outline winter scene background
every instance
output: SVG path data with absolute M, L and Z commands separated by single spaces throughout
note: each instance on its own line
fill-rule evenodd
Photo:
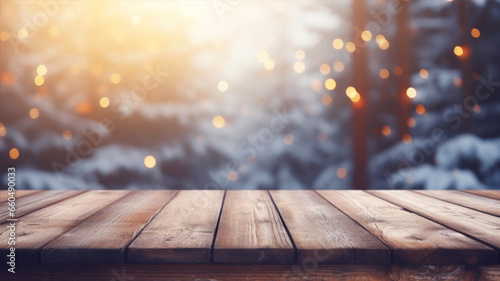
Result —
M 329 1 L 67 1 L 48 0 L 39 1 L 3 0 L 0 4 L 0 143 L 2 186 L 6 188 L 8 167 L 15 167 L 18 189 L 462 189 L 496 189 L 500 183 L 500 0 L 367 0 L 367 30 L 360 30 L 362 41 L 353 40 L 353 19 L 357 10 L 355 0 Z M 366 137 L 361 140 L 355 138 L 357 112 L 365 108 Z M 359 164 L 353 160 L 359 143 L 367 145 L 367 155 L 362 160 L 367 175 L 356 174 Z M 360 50 L 366 52 L 366 74 L 355 71 L 353 58 Z M 366 75 L 367 91 L 358 93 L 352 81 Z M 356 186 L 356 177 L 365 177 L 366 186 Z M 401 51 L 408 49 L 405 65 L 401 65 Z M 404 93 L 400 91 L 404 76 L 408 81 Z M 405 108 L 400 95 L 409 102 Z M 405 30 L 400 23 L 408 22 Z

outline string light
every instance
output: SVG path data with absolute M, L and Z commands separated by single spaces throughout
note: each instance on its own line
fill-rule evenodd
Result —
M 337 38 L 333 40 L 332 44 L 333 48 L 337 49 L 338 50 L 342 49 L 343 45 L 344 47 L 344 43 L 341 39 Z
M 38 75 L 42 76 L 46 75 L 47 71 L 47 67 L 46 66 L 42 64 L 43 65 L 39 65 L 37 68 L 37 71 Z
M 148 168 L 152 168 L 156 166 L 156 161 L 155 157 L 154 157 L 150 155 L 149 155 L 145 157 L 144 161 L 144 165 Z
M 229 171 L 227 176 L 229 180 L 234 182 L 235 181 L 238 179 L 238 173 L 236 171 L 232 170 L 230 171 Z
M 109 98 L 105 97 L 102 97 L 99 102 L 99 103 L 102 108 L 106 108 L 110 105 L 110 101 Z
M 330 78 L 325 81 L 325 88 L 328 90 L 334 90 L 336 87 L 336 81 L 334 79 Z
M 346 91 L 346 95 L 350 98 L 352 99 L 355 96 L 357 92 L 355 88 L 351 86 L 347 87 Z
M 62 135 L 65 140 L 70 140 L 72 137 L 72 132 L 69 130 L 65 130 Z
M 381 132 L 384 136 L 388 136 L 390 135 L 392 131 L 390 127 L 386 125 L 381 128 Z
M 455 55 L 460 57 L 461 56 L 464 54 L 464 51 L 462 47 L 460 46 L 455 46 L 454 49 L 454 53 Z
M 302 50 L 297 50 L 295 53 L 295 55 L 296 59 L 301 60 L 305 58 L 305 52 Z
M 334 70 L 338 72 L 342 72 L 344 69 L 344 64 L 342 62 L 338 61 L 334 63 Z
M 366 30 L 364 30 L 361 34 L 362 41 L 363 39 L 366 42 L 370 41 L 372 39 L 372 35 L 370 31 Z
M 18 38 L 22 40 L 22 39 L 26 39 L 28 36 L 28 32 L 26 28 L 21 28 L 18 32 Z
M 110 82 L 114 84 L 116 84 L 120 83 L 121 79 L 121 75 L 117 73 L 112 73 L 114 74 L 111 74 L 110 78 Z
M 9 152 L 9 157 L 14 160 L 18 158 L 20 154 L 18 149 L 16 148 L 12 148 Z
M 416 120 L 414 118 L 410 117 L 409 117 L 406 122 L 407 126 L 410 127 L 414 127 L 416 124 Z
M 44 78 L 41 76 L 37 75 L 34 80 L 35 85 L 40 86 L 42 86 L 44 83 Z
M 39 116 L 39 110 L 36 108 L 32 108 L 29 113 L 30 117 L 33 119 L 37 119 Z
M 337 177 L 341 179 L 345 178 L 347 175 L 346 169 L 342 168 L 338 168 L 336 173 Z
M 261 51 L 257 54 L 257 58 L 259 62 L 264 63 L 269 59 L 269 56 L 267 52 L 265 51 Z
M 419 72 L 419 76 L 424 79 L 428 78 L 429 74 L 427 70 L 425 69 L 421 69 Z
M 475 38 L 479 38 L 480 36 L 480 32 L 477 28 L 473 28 L 471 31 L 471 35 Z
M 330 73 L 331 69 L 329 65 L 327 64 L 322 64 L 320 67 L 320 73 L 324 75 L 326 75 Z
M 393 69 L 394 74 L 397 76 L 398 76 L 402 75 L 403 71 L 401 67 L 399 66 L 395 66 Z
M 274 69 L 275 65 L 275 64 L 274 60 L 270 59 L 269 59 L 264 63 L 264 67 L 266 70 L 270 70 Z
M 413 99 L 414 98 L 417 96 L 417 90 L 416 92 L 415 88 L 411 87 L 409 87 L 406 92 L 406 93 L 408 97 Z
M 404 134 L 406 135 L 403 135 L 402 139 L 403 143 L 407 144 L 411 144 L 413 139 L 412 138 L 409 134 Z
M 420 104 L 416 106 L 415 110 L 417 114 L 421 115 L 425 114 L 426 110 L 426 108 L 421 104 Z
M 294 71 L 299 74 L 304 72 L 305 70 L 305 65 L 304 63 L 300 61 L 301 62 L 295 62 L 293 66 Z
M 225 121 L 223 117 L 219 115 L 215 116 L 212 120 L 213 126 L 219 129 L 224 127 L 225 125 Z
M 473 111 L 476 113 L 480 113 L 481 111 L 481 107 L 477 104 L 476 103 L 473 107 Z
M 383 79 L 387 79 L 390 75 L 389 71 L 387 69 L 383 68 L 379 71 L 379 76 Z
M 218 84 L 218 90 L 222 92 L 224 92 L 228 90 L 228 83 L 225 81 L 219 81 Z
M 345 47 L 346 51 L 351 53 L 355 51 L 356 49 L 356 47 L 354 43 L 353 42 L 350 42 L 346 43 Z
M 327 106 L 331 105 L 332 101 L 332 97 L 330 95 L 324 94 L 325 95 L 322 95 L 321 99 L 322 105 L 323 103 L 326 107 Z

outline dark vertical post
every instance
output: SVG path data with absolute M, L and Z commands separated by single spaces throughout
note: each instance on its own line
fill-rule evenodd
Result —
M 398 95 L 399 103 L 398 110 L 398 127 L 399 139 L 401 140 L 405 134 L 409 134 L 409 128 L 407 125 L 407 120 L 411 115 L 412 106 L 410 98 L 407 96 L 406 92 L 410 85 L 410 60 L 412 56 L 410 45 L 410 34 L 408 21 L 409 15 L 408 6 L 408 2 L 401 1 L 402 9 L 397 18 L 397 64 L 401 67 L 402 71 L 401 75 L 398 78 Z
M 460 0 L 459 5 L 459 23 L 461 36 L 460 41 L 460 45 L 463 50 L 463 54 L 459 56 L 460 64 L 462 75 L 462 90 L 464 99 L 469 96 L 473 95 L 472 84 L 472 78 L 471 55 L 472 55 L 470 41 L 470 31 L 468 23 L 468 7 L 470 0 Z M 466 132 L 472 132 L 472 118 L 466 118 L 464 121 L 464 127 L 461 129 Z
M 353 116 L 352 121 L 352 139 L 354 160 L 353 161 L 353 188 L 358 189 L 364 189 L 368 188 L 367 170 L 368 152 L 368 106 L 369 102 L 368 73 L 367 46 L 361 38 L 361 33 L 365 28 L 367 21 L 367 8 L 365 0 L 354 0 L 352 13 L 353 23 L 353 42 L 363 45 L 356 45 L 356 49 L 353 55 L 353 85 L 361 97 L 360 101 L 352 103 Z

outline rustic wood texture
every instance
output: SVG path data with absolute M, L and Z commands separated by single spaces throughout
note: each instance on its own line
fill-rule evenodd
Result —
M 346 214 L 365 228 L 392 249 L 392 262 L 398 264 L 431 264 L 435 265 L 458 264 L 480 264 L 497 262 L 497 254 L 495 250 L 461 234 L 420 216 L 406 211 L 400 207 L 362 191 L 317 191 L 321 195 Z
M 62 191 L 46 191 L 33 194 L 29 196 L 21 197 L 15 201 L 15 217 L 18 218 L 37 210 L 41 209 L 45 207 L 72 197 L 85 192 L 80 190 Z M 7 218 L 9 215 L 9 211 L 7 207 L 8 202 L 0 203 L 0 218 Z M 0 222 L 4 224 L 4 221 Z
M 389 201 L 406 209 L 428 218 L 437 222 L 474 238 L 498 249 L 500 248 L 500 218 L 467 208 L 460 206 L 412 191 L 402 191 L 368 191 L 370 193 Z
M 470 190 L 465 192 L 469 193 L 482 196 L 496 199 L 500 200 L 500 190 Z
M 40 192 L 42 190 L 16 190 L 15 193 L 14 198 L 15 196 L 16 200 L 23 197 Z M 7 190 L 2 190 L 2 191 L 0 194 L 0 202 L 8 201 L 7 200 L 9 196 Z
M 118 200 L 105 208 L 94 214 L 77 226 L 64 234 L 50 243 L 41 250 L 41 263 L 120 263 L 124 262 L 124 253 L 126 248 L 147 223 L 156 215 L 175 194 L 178 191 L 135 191 Z
M 279 190 L 270 192 L 297 248 L 297 263 L 327 264 L 331 263 L 346 264 L 354 263 L 369 264 L 381 264 L 390 262 L 390 251 L 384 244 L 336 208 L 323 198 L 313 191 L 292 191 Z
M 445 201 L 473 209 L 494 215 L 500 216 L 500 200 L 498 200 L 473 194 L 460 191 L 442 190 L 434 190 L 430 191 L 417 191 L 417 192 L 440 199 L 441 200 Z
M 227 263 L 264 263 L 291 264 L 294 260 L 294 248 L 282 223 L 279 215 L 267 191 L 255 190 L 235 191 L 227 191 L 219 225 L 214 250 L 214 262 Z
M 23 262 L 27 263 L 38 262 L 39 258 L 39 251 L 44 245 L 58 237 L 78 224 L 91 215 L 120 198 L 129 193 L 129 191 L 89 191 L 82 194 L 44 208 L 27 215 L 21 219 L 16 224 L 16 262 Z M 5 227 L 0 235 L 0 249 L 4 251 L 11 247 L 6 243 L 10 234 Z M 2 262 L 6 255 L 1 255 Z
M 128 261 L 134 263 L 177 263 L 181 262 L 206 263 L 210 261 L 211 250 L 223 200 L 224 191 L 198 190 L 185 190 L 178 193 L 149 224 L 145 227 L 141 233 L 128 248 Z

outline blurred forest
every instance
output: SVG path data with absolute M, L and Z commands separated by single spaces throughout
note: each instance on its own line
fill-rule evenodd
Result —
M 7 167 L 15 166 L 20 189 L 303 189 L 347 189 L 353 187 L 353 107 L 367 106 L 368 188 L 427 189 L 462 189 L 495 188 L 500 182 L 500 105 L 498 94 L 500 83 L 500 58 L 497 50 L 500 45 L 500 0 L 469 0 L 466 23 L 460 13 L 461 0 L 419 0 L 406 3 L 410 50 L 408 68 L 402 69 L 396 57 L 401 32 L 397 14 L 388 13 L 394 0 L 367 0 L 369 21 L 378 25 L 379 29 L 363 34 L 369 87 L 364 100 L 348 93 L 354 77 L 353 56 L 360 45 L 352 40 L 353 1 L 21 1 L 0 1 L 0 156 L 0 173 L 5 179 Z M 398 84 L 403 74 L 408 74 L 411 111 L 403 129 L 399 126 Z

